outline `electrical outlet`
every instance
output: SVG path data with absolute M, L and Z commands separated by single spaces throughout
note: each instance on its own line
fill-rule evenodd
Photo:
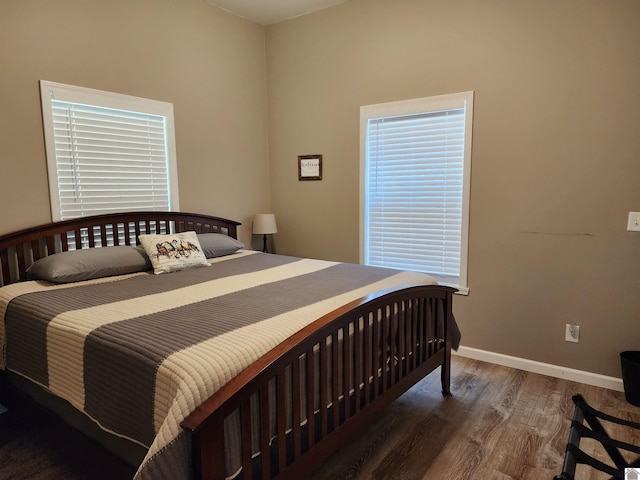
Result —
M 568 342 L 578 343 L 579 341 L 579 325 L 575 324 L 566 324 L 565 333 L 565 341 Z
M 640 212 L 629 212 L 628 218 L 627 231 L 640 231 Z

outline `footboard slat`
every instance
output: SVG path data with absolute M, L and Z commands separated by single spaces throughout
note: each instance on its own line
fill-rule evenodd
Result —
M 292 363 L 292 427 L 293 441 L 294 457 L 299 457 L 302 451 L 301 430 L 302 415 L 301 414 L 301 391 L 303 390 L 301 380 L 300 357 Z
M 328 412 L 327 408 L 320 408 L 328 403 L 328 359 L 326 337 L 320 341 L 320 353 L 319 357 L 320 377 L 319 402 L 320 414 L 320 436 L 324 438 L 327 434 Z
M 356 329 L 354 336 L 354 350 L 353 354 L 354 360 L 354 377 L 353 381 L 354 395 L 354 400 L 353 415 L 357 414 L 360 409 L 361 395 L 361 390 L 360 385 L 364 382 L 362 364 L 367 362 L 366 350 L 363 347 L 362 339 L 368 337 L 368 323 L 365 318 L 360 317 L 355 327 Z M 365 389 L 365 394 L 366 396 L 367 389 Z M 367 381 L 364 385 L 368 385 Z
M 286 407 L 285 384 L 285 373 L 284 371 L 276 376 L 276 411 L 277 433 L 278 459 L 278 470 L 284 469 L 286 465 L 286 434 L 287 414 Z
M 305 355 L 306 361 L 306 370 L 307 374 L 306 389 L 306 401 L 307 437 L 306 435 L 308 448 L 312 448 L 315 444 L 315 422 L 311 420 L 314 414 L 314 404 L 316 389 L 316 366 L 315 357 L 313 354 L 313 345 L 311 348 L 307 350 Z
M 397 370 L 396 366 L 399 366 L 399 353 L 398 344 L 400 340 L 397 334 L 399 325 L 399 312 L 395 309 L 400 308 L 395 304 L 391 306 L 390 317 L 390 338 L 389 343 L 390 353 L 388 361 L 388 366 L 384 370 L 389 372 L 389 385 L 392 385 L 396 383 L 396 376 Z M 385 383 L 385 389 L 387 386 L 386 381 Z
M 374 344 L 374 348 L 377 348 L 379 352 L 379 359 L 380 359 L 378 368 L 381 369 L 382 375 L 378 391 L 378 395 L 382 395 L 387 388 L 388 374 L 387 364 L 386 360 L 392 361 L 389 355 L 390 349 L 390 343 L 389 339 L 390 333 L 389 331 L 390 327 L 390 319 L 389 308 L 387 305 L 382 312 L 382 344 Z M 374 378 L 378 376 L 374 374 Z
M 406 310 L 403 311 L 403 320 L 405 327 L 404 340 L 405 340 L 403 353 L 404 359 L 404 371 L 406 375 L 412 370 L 411 361 L 412 354 L 414 347 L 410 346 L 413 338 L 412 331 L 412 302 L 408 301 L 405 306 Z
M 238 375 L 191 414 L 181 425 L 193 435 L 193 444 L 203 447 L 207 444 L 200 439 L 225 438 L 223 423 L 217 420 L 218 416 L 227 417 L 240 406 L 242 414 L 242 454 L 245 466 L 244 478 L 255 478 L 255 470 L 248 465 L 246 446 L 251 444 L 251 430 L 259 427 L 259 451 L 251 453 L 260 457 L 261 478 L 302 478 L 347 440 L 352 433 L 368 425 L 382 409 L 431 371 L 442 366 L 443 393 L 448 392 L 452 316 L 451 301 L 454 289 L 440 286 L 416 286 L 372 295 L 347 305 L 309 325 L 272 350 Z M 210 472 L 220 472 L 219 466 L 208 465 L 214 461 L 205 451 L 193 453 L 201 465 L 202 478 L 216 480 L 224 478 Z M 255 394 L 258 398 L 253 407 L 245 400 Z M 276 397 L 269 401 L 270 391 Z
M 423 311 L 421 308 L 422 302 L 416 299 L 412 301 L 412 324 L 413 336 L 411 345 L 412 345 L 413 352 L 411 365 L 411 369 L 414 370 L 422 362 L 422 352 L 424 347 L 422 342 L 421 331 L 423 322 L 418 321 Z
M 331 344 L 332 358 L 331 362 L 332 370 L 331 376 L 332 380 L 332 386 L 331 390 L 332 396 L 331 403 L 333 407 L 333 418 L 331 419 L 331 423 L 329 431 L 331 431 L 339 425 L 339 415 L 340 411 L 339 406 L 339 398 L 342 391 L 340 383 L 340 379 L 339 354 L 341 349 L 341 345 L 338 340 L 339 334 L 338 330 L 331 335 Z
M 252 444 L 250 440 L 252 438 L 251 427 L 251 405 L 250 398 L 245 398 L 240 406 L 241 424 L 241 433 L 242 443 L 241 447 L 242 451 L 242 459 L 243 471 L 246 472 L 247 478 L 253 478 L 252 453 Z
M 343 374 L 342 391 L 343 398 L 349 398 L 352 382 L 355 386 L 355 376 L 353 370 L 353 359 L 352 342 L 355 337 L 359 336 L 359 332 L 351 334 L 349 329 L 344 336 L 345 340 L 343 343 L 343 357 L 342 370 Z M 352 415 L 352 407 L 350 401 L 344 401 L 344 418 L 347 419 Z
M 259 399 L 260 411 L 259 415 L 260 427 L 260 451 L 265 452 L 269 451 L 270 432 L 269 417 L 268 388 L 268 384 L 264 383 L 259 390 Z M 270 455 L 262 455 L 261 460 L 262 472 L 271 472 L 271 459 Z
M 370 313 L 364 317 L 364 335 L 363 339 L 364 343 L 364 347 L 363 378 L 360 379 L 364 384 L 364 399 L 358 403 L 358 409 L 361 409 L 361 404 L 372 398 L 371 383 L 369 379 L 373 377 L 373 373 L 371 369 L 372 361 L 372 335 L 376 334 L 372 332 L 371 325 L 373 321 Z

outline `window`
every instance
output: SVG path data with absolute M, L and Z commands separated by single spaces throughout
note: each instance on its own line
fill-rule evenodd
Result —
M 52 214 L 54 221 L 84 216 L 123 211 L 158 211 L 179 210 L 174 128 L 172 104 L 151 100 L 44 81 L 40 81 Z
M 361 164 L 360 259 L 362 264 L 425 272 L 435 277 L 440 283 L 455 286 L 463 293 L 468 293 L 467 278 L 467 255 L 473 101 L 473 92 L 463 93 L 361 107 Z

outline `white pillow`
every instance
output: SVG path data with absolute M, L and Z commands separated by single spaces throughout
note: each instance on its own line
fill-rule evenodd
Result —
M 139 235 L 139 239 L 152 264 L 155 274 L 169 273 L 195 267 L 205 266 L 209 265 L 194 231 L 190 231 L 180 233 L 161 235 L 149 234 Z

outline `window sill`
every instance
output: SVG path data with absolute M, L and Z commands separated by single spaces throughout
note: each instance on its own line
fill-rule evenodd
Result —
M 440 282 L 437 284 L 447 286 L 449 286 L 457 289 L 457 291 L 453 294 L 467 296 L 469 295 L 469 288 L 467 287 L 462 287 L 456 284 L 444 282 Z

